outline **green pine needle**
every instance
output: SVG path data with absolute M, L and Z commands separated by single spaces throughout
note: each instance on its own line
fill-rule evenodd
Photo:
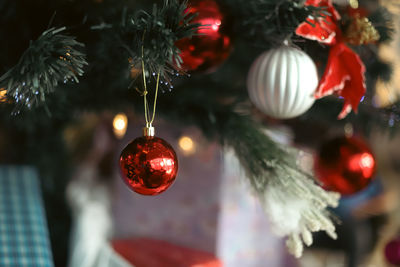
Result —
M 244 5 L 240 2 L 248 3 L 248 7 L 243 12 L 242 25 L 243 29 L 242 32 L 246 34 L 248 40 L 252 40 L 253 43 L 258 46 L 267 47 L 281 45 L 283 41 L 292 35 L 298 26 L 303 22 L 307 22 L 306 19 L 311 16 L 316 18 L 330 16 L 331 14 L 327 12 L 324 8 L 311 6 L 310 5 L 306 6 L 301 3 L 303 1 L 293 0 L 256 0 L 248 2 L 246 0 L 238 0 L 238 6 Z
M 380 37 L 379 42 L 386 42 L 391 41 L 395 32 L 395 31 L 393 23 L 393 16 L 386 8 L 382 7 L 378 9 L 373 13 L 369 16 L 369 19 L 379 33 Z
M 165 0 L 164 5 L 160 8 L 154 5 L 152 13 L 148 13 L 142 10 L 136 13 L 132 16 L 128 16 L 126 21 L 123 22 L 122 29 L 122 39 L 133 60 L 132 65 L 136 67 L 140 67 L 142 58 L 145 64 L 145 70 L 154 73 L 160 72 L 162 79 L 169 81 L 169 75 L 176 69 L 178 69 L 182 61 L 180 54 L 180 50 L 174 45 L 177 41 L 183 38 L 189 38 L 194 35 L 201 25 L 190 21 L 196 16 L 185 11 L 187 8 L 187 1 L 169 0 Z M 142 45 L 143 47 L 143 58 L 142 55 Z
M 15 106 L 14 112 L 19 113 L 23 107 L 30 109 L 45 104 L 47 95 L 54 92 L 59 83 L 66 83 L 69 81 L 79 83 L 78 76 L 82 76 L 84 72 L 83 67 L 88 64 L 85 58 L 85 54 L 77 49 L 85 45 L 76 41 L 74 37 L 61 34 L 65 27 L 56 29 L 52 28 L 45 31 L 36 41 L 32 42 L 29 47 L 24 53 L 17 64 L 10 70 L 0 77 L 0 88 L 7 91 L 6 95 L 8 99 L 12 100 Z

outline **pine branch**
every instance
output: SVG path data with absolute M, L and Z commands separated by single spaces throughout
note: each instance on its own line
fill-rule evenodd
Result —
M 29 47 L 24 53 L 17 64 L 10 70 L 0 77 L 0 88 L 6 91 L 7 98 L 14 102 L 15 107 L 14 112 L 19 113 L 24 106 L 29 109 L 36 107 L 45 103 L 47 95 L 54 92 L 59 83 L 66 83 L 69 81 L 79 83 L 78 76 L 82 76 L 84 72 L 83 67 L 88 64 L 85 59 L 85 54 L 79 51 L 77 47 L 83 47 L 84 45 L 76 41 L 75 38 L 67 35 L 59 34 L 66 29 L 65 27 L 57 29 L 53 28 L 46 31 L 35 41 L 31 43 Z
M 239 114 L 236 110 L 239 105 L 235 101 L 223 104 L 226 100 L 220 86 L 208 83 L 206 88 L 199 85 L 186 90 L 187 86 L 183 85 L 175 89 L 175 93 L 179 94 L 179 98 L 167 96 L 160 101 L 160 113 L 166 116 L 172 121 L 179 121 L 184 124 L 193 124 L 199 126 L 205 135 L 211 139 L 217 138 L 224 147 L 234 151 L 254 191 L 264 206 L 276 231 L 281 235 L 288 236 L 288 247 L 292 254 L 300 257 L 303 247 L 303 242 L 308 245 L 312 244 L 311 232 L 323 230 L 327 232 L 331 237 L 335 238 L 335 228 L 329 217 L 327 207 L 335 207 L 338 203 L 339 194 L 325 191 L 316 184 L 310 174 L 305 173 L 297 163 L 296 158 L 298 152 L 294 149 L 290 150 L 284 148 L 269 138 L 265 133 L 261 125 L 255 122 L 248 116 Z M 291 219 L 290 227 L 281 227 L 282 219 Z M 282 218 L 282 214 L 286 214 L 288 218 Z
M 335 120 L 336 114 L 341 108 L 342 104 L 342 100 L 331 97 L 329 97 L 319 100 L 314 104 L 310 111 L 298 119 L 305 121 L 313 121 L 319 124 L 324 124 L 328 128 L 332 128 L 334 127 L 339 128 L 343 127 L 347 123 L 351 123 L 357 131 L 359 131 L 368 136 L 373 128 L 393 133 L 400 131 L 400 101 L 388 107 L 384 108 L 376 108 L 370 103 L 363 103 L 367 101 L 367 99 L 362 103 L 360 103 L 357 114 L 350 114 L 345 120 Z
M 395 32 L 394 26 L 393 23 L 393 16 L 386 8 L 382 7 L 378 9 L 369 16 L 369 19 L 374 26 L 378 32 L 380 36 L 379 42 L 386 42 L 391 41 Z
M 385 62 L 376 55 L 372 57 L 371 56 L 368 60 L 364 60 L 364 64 L 366 65 L 367 71 L 367 77 L 371 80 L 376 82 L 379 78 L 380 79 L 384 82 L 390 82 L 393 72 L 393 66 L 391 63 Z
M 303 242 L 307 245 L 312 245 L 312 237 L 311 232 L 320 231 L 326 231 L 332 238 L 336 239 L 335 227 L 331 221 L 329 213 L 326 209 L 330 207 L 337 207 L 339 194 L 325 191 L 316 184 L 310 174 L 304 173 L 296 161 L 297 151 L 293 149 L 289 151 L 273 141 L 263 132 L 259 125 L 253 122 L 247 117 L 234 116 L 235 118 L 224 123 L 224 129 L 220 134 L 226 146 L 233 149 L 253 188 L 269 216 L 273 228 L 278 234 L 288 237 L 287 244 L 289 251 L 298 258 L 302 255 L 303 247 Z M 290 223 L 283 223 L 286 217 L 291 219 Z
M 160 8 L 154 5 L 152 13 L 148 13 L 142 10 L 138 11 L 132 16 L 128 15 L 121 26 L 121 38 L 132 58 L 132 66 L 141 69 L 142 59 L 144 62 L 146 71 L 153 73 L 160 72 L 162 80 L 170 81 L 169 77 L 176 67 L 178 68 L 182 62 L 180 55 L 180 50 L 174 45 L 177 41 L 183 38 L 189 38 L 195 34 L 195 31 L 199 29 L 200 24 L 190 22 L 196 15 L 186 12 L 187 6 L 187 1 L 169 0 L 164 0 L 164 5 Z M 143 56 L 142 53 L 142 46 L 143 48 Z
M 251 1 L 241 0 L 237 0 L 236 6 L 243 7 L 243 11 L 240 11 L 241 22 L 240 33 L 245 34 L 245 38 L 251 41 L 253 45 L 269 48 L 271 46 L 281 45 L 285 39 L 292 36 L 296 28 L 310 16 L 315 17 L 331 16 L 323 8 L 311 6 L 312 5 L 305 6 L 301 0 L 257 0 Z M 234 1 L 227 1 L 230 2 L 236 2 Z

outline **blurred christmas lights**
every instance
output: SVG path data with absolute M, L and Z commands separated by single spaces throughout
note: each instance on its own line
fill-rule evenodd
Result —
M 7 95 L 7 90 L 4 89 L 6 88 L 0 88 L 0 101 L 1 103 L 6 102 L 7 102 L 6 93 Z
M 113 120 L 113 130 L 116 137 L 120 139 L 123 138 L 127 130 L 128 121 L 127 117 L 124 113 L 120 113 L 116 115 Z
M 196 147 L 194 142 L 191 137 L 186 136 L 182 136 L 181 138 L 180 136 L 179 142 L 178 140 L 179 146 L 184 155 L 188 156 L 194 154 L 196 150 Z

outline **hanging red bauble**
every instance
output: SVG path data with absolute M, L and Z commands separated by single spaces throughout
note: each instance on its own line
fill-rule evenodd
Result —
M 197 13 L 197 16 L 190 22 L 199 23 L 203 25 L 208 25 L 202 27 L 197 31 L 197 35 L 190 38 L 185 38 L 178 41 L 176 45 L 181 51 L 180 55 L 183 61 L 183 62 L 179 69 L 189 72 L 212 72 L 229 56 L 232 46 L 232 42 L 231 38 L 227 33 L 227 29 L 226 15 L 221 10 L 218 4 L 213 0 L 190 0 L 186 12 L 193 13 Z
M 385 247 L 385 256 L 387 261 L 392 264 L 398 266 L 400 266 L 400 240 L 399 238 L 389 242 Z
M 352 137 L 339 137 L 324 143 L 316 157 L 315 162 L 315 172 L 317 177 L 325 189 L 339 192 L 343 195 L 347 195 L 355 193 L 365 188 L 370 182 L 375 171 L 376 167 L 375 159 L 369 147 L 362 140 Z
M 172 147 L 163 139 L 152 136 L 144 136 L 135 139 L 125 147 L 121 154 L 119 163 L 123 179 L 130 189 L 138 193 L 144 195 L 156 195 L 161 193 L 167 189 L 174 181 L 176 177 L 178 168 L 178 163 L 176 154 Z

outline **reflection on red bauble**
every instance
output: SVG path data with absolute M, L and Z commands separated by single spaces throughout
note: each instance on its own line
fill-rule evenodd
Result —
M 181 51 L 180 55 L 183 61 L 181 68 L 182 70 L 190 72 L 212 72 L 229 56 L 232 46 L 232 41 L 226 32 L 228 26 L 226 20 L 226 16 L 222 13 L 220 8 L 214 0 L 190 0 L 186 12 L 195 13 L 199 14 L 190 22 L 206 25 L 197 31 L 197 35 L 190 38 L 186 38 L 179 40 L 176 44 Z
M 178 168 L 178 163 L 176 154 L 172 147 L 164 140 L 160 138 L 148 136 L 144 136 L 135 139 L 125 147 L 121 154 L 119 163 L 121 172 L 123 179 L 130 189 L 140 194 L 147 195 L 156 195 L 161 193 L 167 189 L 172 184 L 176 177 Z
M 315 159 L 315 172 L 318 179 L 322 184 L 325 189 L 339 192 L 343 195 L 347 195 L 355 193 L 365 188 L 370 183 L 376 168 L 376 164 L 375 159 L 370 149 L 362 140 L 352 137 L 339 137 L 325 143 L 321 146 L 320 150 Z

